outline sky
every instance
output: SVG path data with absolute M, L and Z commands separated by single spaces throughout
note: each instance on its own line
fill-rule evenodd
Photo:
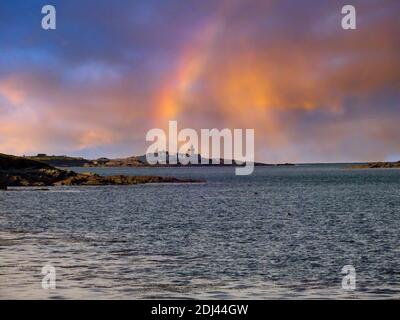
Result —
M 19 155 L 40 153 L 82 156 L 89 158 L 130 156 L 144 154 L 149 144 L 145 139 L 147 131 L 153 128 L 167 129 L 169 120 L 177 120 L 180 129 L 250 128 L 255 130 L 256 161 L 273 162 L 344 162 L 400 160 L 400 0 L 301 0 L 113 0 L 58 1 L 52 0 L 1 0 L 0 5 L 0 152 Z M 57 30 L 43 30 L 41 8 L 48 3 L 57 9 Z M 343 30 L 341 7 L 351 3 L 357 11 L 357 30 Z

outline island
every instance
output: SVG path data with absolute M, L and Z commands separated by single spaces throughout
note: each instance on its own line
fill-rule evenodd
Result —
M 106 176 L 102 176 L 92 173 L 77 173 L 73 171 L 59 169 L 48 164 L 27 158 L 3 154 L 0 154 L 0 190 L 6 190 L 10 186 L 34 186 L 38 187 L 47 186 L 62 186 L 81 185 L 88 186 L 111 185 L 132 185 L 148 183 L 188 183 L 205 182 L 192 179 L 180 179 L 173 177 L 147 176 L 126 176 L 122 175 Z

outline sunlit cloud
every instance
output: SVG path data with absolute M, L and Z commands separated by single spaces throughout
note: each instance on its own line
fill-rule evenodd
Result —
M 354 1 L 358 11 L 358 29 L 350 33 L 340 28 L 341 1 L 320 2 L 308 1 L 301 4 L 295 1 L 187 1 L 144 2 L 111 7 L 107 1 L 86 1 L 80 14 L 73 10 L 74 2 L 56 2 L 63 17 L 58 29 L 51 34 L 37 30 L 27 7 L 20 8 L 19 15 L 26 20 L 26 28 L 9 19 L 1 25 L 5 41 L 0 44 L 0 151 L 18 154 L 39 152 L 80 154 L 90 157 L 140 154 L 146 150 L 145 132 L 154 127 L 166 128 L 169 120 L 178 120 L 181 128 L 255 128 L 258 160 L 271 162 L 356 161 L 383 160 L 399 153 L 400 88 L 400 45 L 398 38 L 400 24 L 397 13 L 400 5 L 397 1 Z M 0 6 L 12 6 L 11 2 L 4 1 Z M 106 14 L 110 16 L 109 20 L 99 19 Z
M 7 101 L 16 106 L 21 104 L 24 100 L 25 98 L 25 94 L 22 88 L 18 87 L 18 86 L 12 78 L 8 78 L 1 81 L 0 82 L 0 96 L 1 96 L 7 100 Z

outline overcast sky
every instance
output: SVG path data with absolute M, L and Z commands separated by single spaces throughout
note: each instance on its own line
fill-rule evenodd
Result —
M 177 120 L 180 128 L 254 128 L 256 136 L 256 160 L 270 162 L 323 162 L 400 160 L 400 1 L 356 0 L 349 1 L 295 0 L 180 0 L 107 1 L 97 0 L 76 1 L 2 0 L 0 4 L 0 152 L 20 155 L 39 153 L 76 155 L 92 158 L 125 156 L 143 154 L 150 143 L 145 142 L 146 131 L 153 128 L 166 128 L 169 120 Z M 41 7 L 46 4 L 54 4 L 57 10 L 57 30 L 47 31 L 41 29 Z M 341 25 L 341 7 L 349 2 L 357 8 L 357 30 L 342 30 Z

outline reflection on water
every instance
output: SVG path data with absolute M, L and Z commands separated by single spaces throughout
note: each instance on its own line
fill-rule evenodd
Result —
M 140 169 L 136 168 L 90 169 L 103 174 L 153 174 L 206 179 L 207 183 L 199 184 L 80 187 L 54 187 L 47 191 L 18 188 L 14 191 L 0 193 L 0 298 L 115 298 L 124 299 L 147 298 L 233 298 L 254 299 L 279 298 L 400 298 L 400 170 L 348 170 L 341 166 L 303 166 L 305 167 L 257 168 L 253 176 L 236 176 L 231 168 L 167 168 Z M 342 266 L 352 264 L 357 270 L 357 289 L 353 293 L 341 290 Z M 41 268 L 48 263 L 57 268 L 57 289 L 52 291 L 43 290 Z

